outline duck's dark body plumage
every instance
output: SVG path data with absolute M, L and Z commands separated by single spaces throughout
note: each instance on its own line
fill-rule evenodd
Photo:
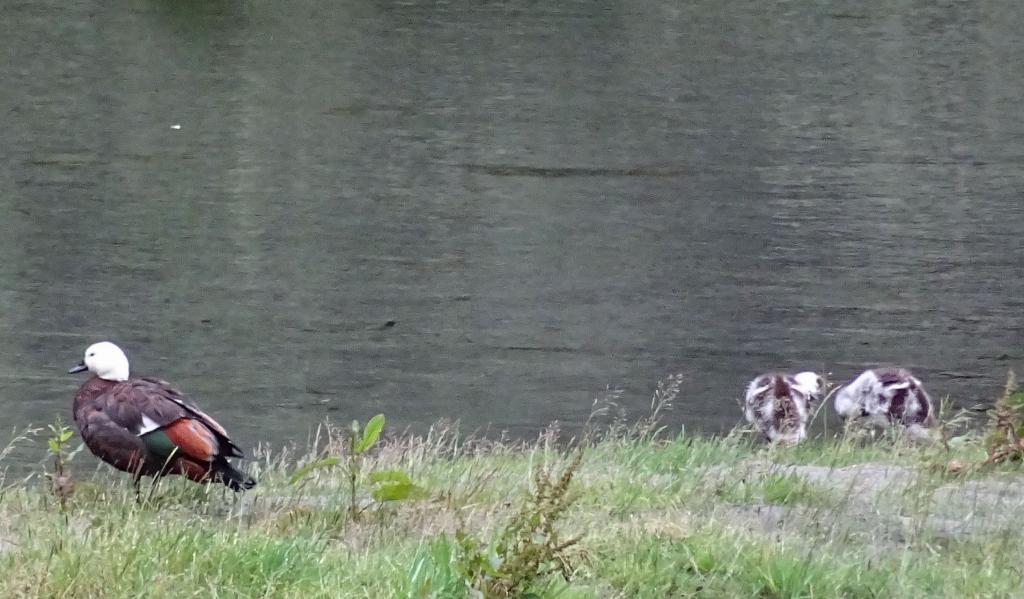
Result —
M 242 452 L 229 438 L 224 428 L 187 397 L 164 381 L 151 378 L 136 378 L 125 381 L 113 381 L 92 377 L 80 387 L 74 398 L 73 416 L 87 447 L 99 458 L 118 469 L 140 475 L 180 474 L 198 482 L 219 481 L 235 490 L 248 489 L 255 485 L 254 481 L 232 467 L 226 460 L 230 457 L 242 457 Z

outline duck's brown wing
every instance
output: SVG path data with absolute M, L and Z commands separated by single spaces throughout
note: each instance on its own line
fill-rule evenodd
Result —
M 232 457 L 242 457 L 242 452 L 229 438 L 224 428 L 210 416 L 198 408 L 192 400 L 166 382 L 158 379 L 143 378 L 135 379 L 111 389 L 114 404 L 121 410 L 115 417 L 118 422 L 141 437 L 152 452 L 161 455 L 177 448 L 187 456 L 198 461 L 211 462 L 217 458 Z
M 151 474 L 147 460 L 149 451 L 144 441 L 131 429 L 122 424 L 128 414 L 122 409 L 118 409 L 108 392 L 102 392 L 83 401 L 76 401 L 74 408 L 74 419 L 78 426 L 83 440 L 90 451 L 102 460 L 121 470 L 131 472 L 138 470 L 145 474 Z

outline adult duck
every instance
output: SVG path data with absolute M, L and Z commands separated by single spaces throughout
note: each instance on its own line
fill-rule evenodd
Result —
M 163 380 L 152 378 L 129 378 L 129 362 L 123 351 L 115 344 L 105 341 L 88 346 L 81 362 L 67 371 L 72 374 L 87 370 L 93 375 L 78 390 L 74 398 L 73 416 L 87 447 L 100 459 L 116 468 L 133 474 L 137 490 L 140 477 L 178 474 L 200 483 L 219 482 L 236 491 L 252 488 L 256 482 L 231 466 L 226 458 L 243 456 L 242 452 L 231 440 L 223 427 L 203 411 L 189 398 Z

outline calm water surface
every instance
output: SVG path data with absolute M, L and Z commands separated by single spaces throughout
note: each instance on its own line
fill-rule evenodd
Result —
M 421 429 L 442 416 L 520 436 L 556 418 L 571 426 L 585 418 L 595 395 L 612 386 L 633 415 L 642 412 L 659 377 L 680 371 L 688 377 L 669 424 L 719 432 L 738 422 L 736 400 L 748 378 L 768 368 L 826 368 L 842 379 L 876 362 L 914 367 L 937 396 L 952 395 L 962 406 L 991 399 L 1009 366 L 1024 367 L 1024 42 L 1024 8 L 972 2 L 717 2 L 567 0 L 562 2 L 414 1 L 60 1 L 5 4 L 0 10 L 0 133 L 0 405 L 7 428 L 70 416 L 70 399 L 80 379 L 62 374 L 90 342 L 108 337 L 127 348 L 136 373 L 167 377 L 198 399 L 245 445 L 303 440 L 316 423 L 385 413 L 396 426 Z

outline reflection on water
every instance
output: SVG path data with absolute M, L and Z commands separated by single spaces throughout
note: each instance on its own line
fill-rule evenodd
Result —
M 970 404 L 993 395 L 1007 367 L 1024 362 L 1024 250 L 1019 175 L 1024 146 L 1022 8 L 997 10 L 971 3 L 766 4 L 580 1 L 530 5 L 461 2 L 137 2 L 130 8 L 84 0 L 7 6 L 0 24 L 4 145 L 0 145 L 0 313 L 2 404 L 10 427 L 68 414 L 76 380 L 61 374 L 91 341 L 109 337 L 126 347 L 137 372 L 168 377 L 197 398 L 245 444 L 305 439 L 312 424 L 385 412 L 395 425 L 419 427 L 444 416 L 523 435 L 554 419 L 578 424 L 601 389 L 617 387 L 633 414 L 644 408 L 658 378 L 679 371 L 688 377 L 670 424 L 721 431 L 740 419 L 736 400 L 748 378 L 767 368 L 826 368 L 842 379 L 875 362 L 911 365 L 939 396 Z

